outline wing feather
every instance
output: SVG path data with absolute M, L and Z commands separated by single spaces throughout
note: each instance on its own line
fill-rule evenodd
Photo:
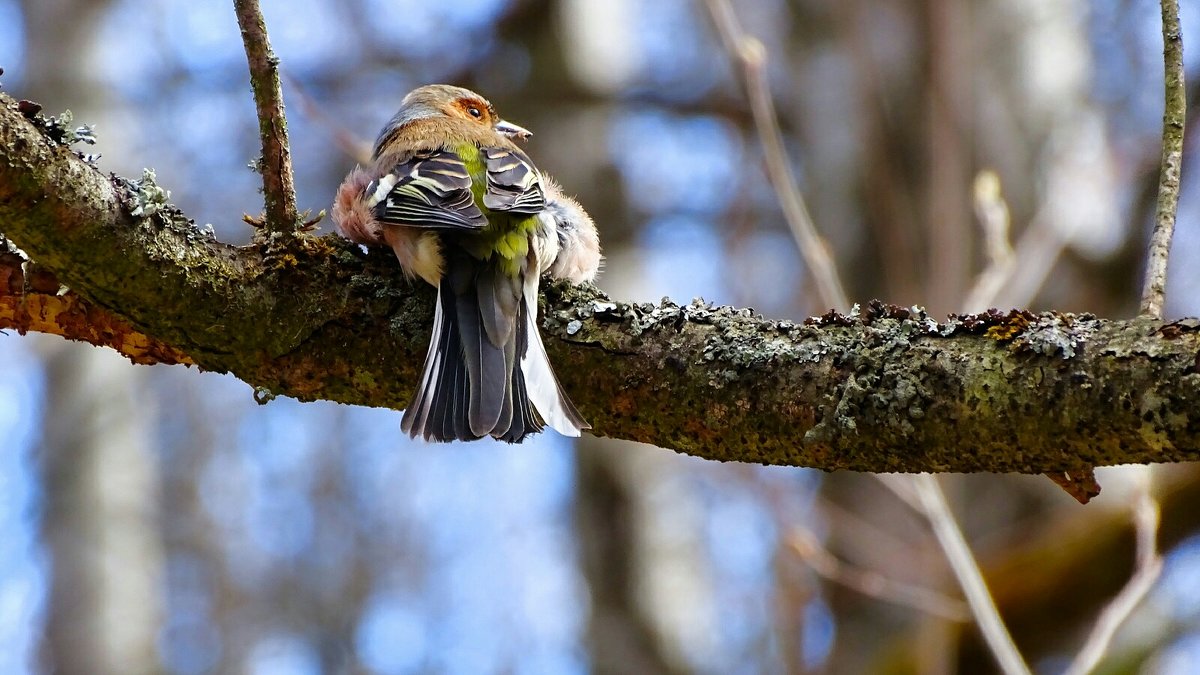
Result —
M 368 202 L 377 220 L 384 223 L 422 228 L 479 230 L 487 226 L 487 220 L 475 203 L 471 191 L 472 179 L 463 160 L 452 151 L 443 149 L 417 155 L 399 164 L 367 188 L 367 193 L 371 195 Z
M 489 147 L 481 149 L 484 155 L 487 175 L 487 188 L 484 194 L 484 205 L 489 209 L 527 215 L 537 214 L 545 208 L 545 197 L 541 182 L 541 176 L 527 155 L 515 148 Z

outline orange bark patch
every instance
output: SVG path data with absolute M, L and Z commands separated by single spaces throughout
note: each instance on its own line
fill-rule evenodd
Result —
M 60 285 L 50 272 L 36 270 L 26 278 L 19 257 L 6 255 L 0 258 L 0 329 L 14 329 L 23 334 L 32 331 L 57 335 L 69 339 L 112 348 L 139 364 L 163 363 L 193 365 L 192 359 L 181 351 L 135 329 L 124 319 L 104 309 L 94 306 L 69 290 L 59 293 Z

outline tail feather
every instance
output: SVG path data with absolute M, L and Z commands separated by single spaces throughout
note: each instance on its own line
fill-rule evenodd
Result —
M 466 365 L 462 358 L 455 358 L 452 372 L 452 376 L 446 386 L 449 393 L 447 396 L 448 402 L 447 408 L 439 412 L 443 427 L 442 438 L 449 440 L 460 440 L 465 441 L 474 440 L 480 437 L 471 430 L 468 421 L 469 395 L 469 380 Z M 460 354 L 462 347 L 457 341 L 454 345 L 454 355 Z
M 477 437 L 491 434 L 497 428 L 503 411 L 508 373 L 503 347 L 492 343 L 483 327 L 477 294 L 473 286 L 455 296 L 457 323 L 462 342 L 469 380 L 469 404 L 468 411 L 471 431 Z
M 514 394 L 516 390 L 513 373 L 519 370 L 515 365 L 517 360 L 516 341 L 511 339 L 501 347 L 504 360 L 505 376 L 503 391 L 501 395 L 502 405 L 500 415 L 492 432 L 494 435 L 510 429 L 514 420 Z
M 427 441 L 474 440 L 480 436 L 471 434 L 466 422 L 469 390 L 469 381 L 462 353 L 462 344 L 455 316 L 455 301 L 452 293 L 439 289 L 432 334 L 422 379 L 415 396 L 402 418 L 401 430 L 413 437 L 420 437 Z
M 502 411 L 505 368 L 503 354 L 488 339 L 480 306 L 477 279 L 479 271 L 474 261 L 462 250 L 449 250 L 446 257 L 447 267 L 438 292 L 450 298 L 451 304 L 444 309 L 460 340 L 460 351 L 456 352 L 458 360 L 464 362 L 468 383 L 465 392 L 467 398 L 466 415 L 471 434 L 476 438 L 490 434 L 496 426 Z
M 523 312 L 522 323 L 528 337 L 528 344 L 521 360 L 521 368 L 530 400 L 547 425 L 565 436 L 580 437 L 583 429 L 592 428 L 582 417 L 562 388 L 553 371 L 538 329 L 536 317 L 538 280 L 534 278 L 531 282 L 527 280 L 522 301 Z
M 482 321 L 484 335 L 480 339 L 487 342 L 483 348 L 498 350 L 502 368 L 497 374 L 504 379 L 495 385 L 494 391 L 489 383 L 484 383 L 485 392 L 493 392 L 501 398 L 499 415 L 490 431 L 491 435 L 501 434 L 510 429 L 514 414 L 513 396 L 514 386 L 513 373 L 516 367 L 519 352 L 513 329 L 518 322 L 517 308 L 521 295 L 520 279 L 513 279 L 504 274 L 498 264 L 485 267 L 477 273 L 475 285 L 478 311 Z
M 524 373 L 520 367 L 514 367 L 510 380 L 513 394 L 512 399 L 515 410 L 508 432 L 499 438 L 508 442 L 519 442 L 528 434 L 542 431 L 544 426 L 538 418 L 529 397 Z M 516 354 L 524 356 L 528 346 L 528 323 L 524 321 L 517 321 L 515 340 Z
M 471 440 L 487 436 L 514 443 L 545 428 L 542 421 L 566 436 L 579 436 L 589 426 L 565 394 L 551 368 L 536 322 L 537 278 L 521 280 L 500 276 L 492 265 L 481 264 L 460 252 L 447 256 L 447 268 L 438 290 L 433 332 L 420 385 L 400 424 L 403 431 L 412 436 L 434 441 Z
M 426 431 L 426 424 L 430 418 L 431 409 L 434 405 L 438 392 L 444 390 L 434 385 L 442 379 L 441 372 L 446 362 L 446 344 L 449 340 L 448 333 L 451 327 L 446 322 L 443 308 L 444 302 L 440 289 L 436 304 L 432 331 L 422 376 L 418 389 L 402 418 L 401 430 L 413 437 L 422 436 L 428 440 L 429 435 Z
M 468 434 L 465 422 L 465 415 L 455 414 L 458 409 L 465 409 L 468 390 L 464 361 L 459 355 L 462 349 L 459 332 L 453 320 L 448 320 L 440 357 L 444 360 L 440 378 L 435 381 L 434 401 L 429 414 L 429 423 L 424 433 L 424 439 L 441 441 L 460 440 L 471 440 L 475 437 Z

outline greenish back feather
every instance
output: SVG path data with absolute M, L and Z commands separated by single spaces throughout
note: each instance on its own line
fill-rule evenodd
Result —
M 472 180 L 472 192 L 475 203 L 489 223 L 482 231 L 461 236 L 460 243 L 474 258 L 485 260 L 495 258 L 505 274 L 514 277 L 519 273 L 528 254 L 530 237 L 535 232 L 537 225 L 537 216 L 516 215 L 490 210 L 484 204 L 483 196 L 487 188 L 487 180 L 485 159 L 479 147 L 468 142 L 454 145 L 451 149 L 462 159 Z

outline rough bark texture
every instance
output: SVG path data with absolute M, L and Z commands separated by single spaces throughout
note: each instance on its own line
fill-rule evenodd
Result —
M 160 363 L 193 365 L 191 359 L 183 352 L 137 330 L 125 319 L 84 299 L 78 294 L 62 286 L 54 274 L 13 252 L 0 249 L 0 327 L 15 329 L 22 334 L 32 331 L 58 335 L 71 339 L 112 348 L 135 363 L 151 365 Z
M 829 316 L 803 323 L 764 320 L 750 311 L 693 304 L 631 305 L 612 301 L 593 288 L 547 288 L 543 325 L 547 347 L 565 386 L 599 435 L 641 441 L 706 458 L 870 471 L 1068 471 L 1082 466 L 1199 460 L 1200 322 L 1102 321 L 1087 315 L 993 313 L 938 323 L 921 313 L 872 303 L 858 317 Z M 0 231 L 97 310 L 125 318 L 136 330 L 178 350 L 204 369 L 232 373 L 265 393 L 402 409 L 407 402 L 424 357 L 432 308 L 432 289 L 405 284 L 389 252 L 364 253 L 336 238 L 273 234 L 260 244 L 240 249 L 217 242 L 169 204 L 154 208 L 153 185 L 105 175 L 52 138 L 58 132 L 40 116 L 23 115 L 14 100 L 0 94 Z

